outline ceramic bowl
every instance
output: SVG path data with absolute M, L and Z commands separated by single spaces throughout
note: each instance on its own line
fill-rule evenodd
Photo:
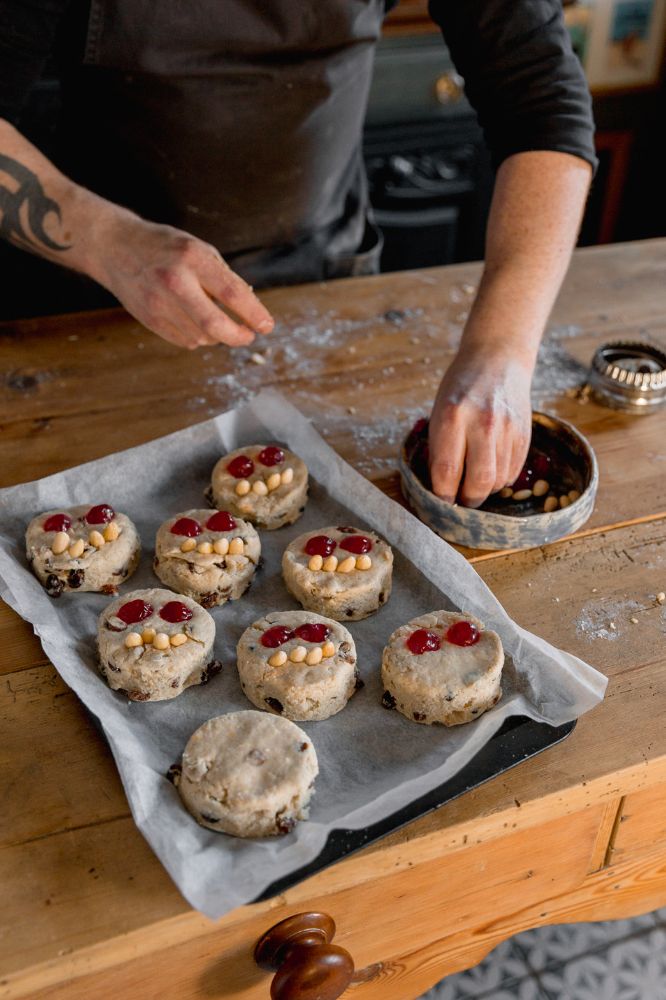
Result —
M 569 480 L 581 495 L 568 506 L 551 512 L 518 513 L 525 506 L 510 505 L 515 512 L 510 514 L 447 503 L 430 491 L 412 469 L 407 457 L 407 443 L 412 431 L 401 447 L 399 466 L 403 493 L 417 516 L 447 541 L 472 548 L 490 550 L 538 547 L 573 533 L 584 525 L 592 513 L 598 485 L 598 464 L 591 445 L 570 423 L 544 413 L 533 412 L 533 440 L 538 437 L 541 445 L 566 465 Z

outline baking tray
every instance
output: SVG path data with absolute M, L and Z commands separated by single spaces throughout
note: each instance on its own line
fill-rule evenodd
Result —
M 499 730 L 469 763 L 451 779 L 380 821 L 358 830 L 337 829 L 330 832 L 326 844 L 318 856 L 310 863 L 273 882 L 253 902 L 263 901 L 279 894 L 361 849 L 452 801 L 465 793 L 510 770 L 522 762 L 541 753 L 563 741 L 575 729 L 577 719 L 557 727 L 540 723 L 523 716 L 515 716 L 507 719 Z
M 1 491 L 0 593 L 34 627 L 57 670 L 101 724 L 116 760 L 135 822 L 186 899 L 213 920 L 263 894 L 279 892 L 278 880 L 296 881 L 427 812 L 557 739 L 557 729 L 599 703 L 607 680 L 587 664 L 520 628 L 507 614 L 470 565 L 414 517 L 365 480 L 330 449 L 306 419 L 277 393 L 265 392 L 238 409 L 172 435 L 31 484 Z M 98 673 L 94 645 L 97 617 L 107 598 L 87 593 L 58 604 L 47 597 L 26 566 L 21 540 L 27 516 L 45 509 L 100 497 L 132 515 L 148 551 L 126 589 L 154 585 L 149 545 L 161 520 L 199 501 L 218 456 L 248 441 L 282 441 L 307 460 L 311 475 L 311 499 L 299 523 L 262 536 L 266 565 L 243 600 L 212 611 L 217 624 L 216 655 L 228 666 L 208 685 L 189 689 L 181 698 L 159 703 L 129 703 L 108 688 Z M 209 717 L 247 707 L 234 666 L 236 644 L 244 628 L 269 608 L 293 607 L 281 577 L 280 562 L 285 545 L 304 530 L 355 522 L 383 533 L 394 546 L 395 568 L 392 600 L 375 615 L 352 626 L 365 686 L 341 713 L 323 722 L 301 724 L 318 749 L 320 774 L 309 822 L 299 824 L 288 837 L 254 841 L 227 838 L 198 826 L 184 810 L 175 787 L 164 777 L 194 730 Z M 501 634 L 506 654 L 502 702 L 468 727 L 420 727 L 381 707 L 380 653 L 395 625 L 435 607 L 464 608 Z M 499 735 L 505 720 L 528 716 L 533 722 L 503 730 L 509 744 Z M 534 745 L 528 736 L 543 733 Z

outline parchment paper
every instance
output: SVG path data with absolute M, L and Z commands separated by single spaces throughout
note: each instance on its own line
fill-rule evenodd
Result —
M 0 595 L 34 627 L 51 662 L 101 724 L 116 761 L 136 823 L 187 900 L 211 919 L 250 901 L 274 881 L 316 858 L 334 827 L 357 829 L 378 821 L 450 778 L 475 755 L 509 716 L 520 714 L 558 726 L 592 708 L 603 698 L 607 678 L 582 661 L 516 626 L 465 558 L 346 464 L 285 399 L 268 389 L 243 406 L 198 425 L 147 444 L 38 481 L 0 491 Z M 155 533 L 160 522 L 179 511 L 201 505 L 212 467 L 221 454 L 245 444 L 280 441 L 304 458 L 311 472 L 311 497 L 303 517 L 293 526 L 261 535 L 265 566 L 246 597 L 212 611 L 217 627 L 215 655 L 223 660 L 225 669 L 206 686 L 191 688 L 176 699 L 161 703 L 132 703 L 110 690 L 97 671 L 95 651 L 96 618 L 109 598 L 95 594 L 67 595 L 55 601 L 47 596 L 26 565 L 24 545 L 25 525 L 36 513 L 62 505 L 107 502 L 135 520 L 145 549 L 139 570 L 121 591 L 157 585 L 151 569 Z M 374 528 L 392 544 L 396 557 L 393 594 L 387 605 L 366 621 L 348 624 L 358 647 L 360 672 L 366 684 L 342 712 L 327 721 L 303 724 L 317 751 L 321 768 L 309 819 L 284 838 L 241 840 L 200 828 L 182 806 L 176 790 L 164 776 L 195 728 L 213 715 L 253 707 L 242 695 L 235 667 L 235 645 L 244 628 L 266 612 L 297 607 L 282 583 L 279 560 L 286 544 L 303 531 L 341 522 Z M 501 702 L 476 722 L 451 729 L 417 725 L 381 707 L 380 661 L 382 648 L 392 630 L 417 614 L 441 608 L 465 609 L 500 634 L 507 656 Z

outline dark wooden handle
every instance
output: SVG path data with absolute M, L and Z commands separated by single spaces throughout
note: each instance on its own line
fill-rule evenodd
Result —
M 346 950 L 331 943 L 335 933 L 335 922 L 325 913 L 311 912 L 292 915 L 269 929 L 258 941 L 254 953 L 255 961 L 260 967 L 271 970 L 277 970 L 271 984 L 271 1000 L 337 1000 L 351 982 L 354 972 L 353 960 Z

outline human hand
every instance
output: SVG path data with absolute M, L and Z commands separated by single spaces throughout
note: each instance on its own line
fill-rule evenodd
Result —
M 492 493 L 513 482 L 520 472 L 528 451 L 531 435 L 531 414 L 530 391 L 532 369 L 529 364 L 505 353 L 488 351 L 460 351 L 441 381 L 434 404 L 429 426 L 430 467 L 433 492 L 449 503 L 459 501 L 467 507 L 478 507 Z
M 246 346 L 254 340 L 256 330 L 264 335 L 273 329 L 274 320 L 247 283 L 231 270 L 214 247 L 178 229 L 148 222 L 122 209 L 116 209 L 96 239 L 97 252 L 90 274 L 113 293 L 127 310 L 146 327 L 169 342 L 188 349 L 221 343 L 231 346 Z

